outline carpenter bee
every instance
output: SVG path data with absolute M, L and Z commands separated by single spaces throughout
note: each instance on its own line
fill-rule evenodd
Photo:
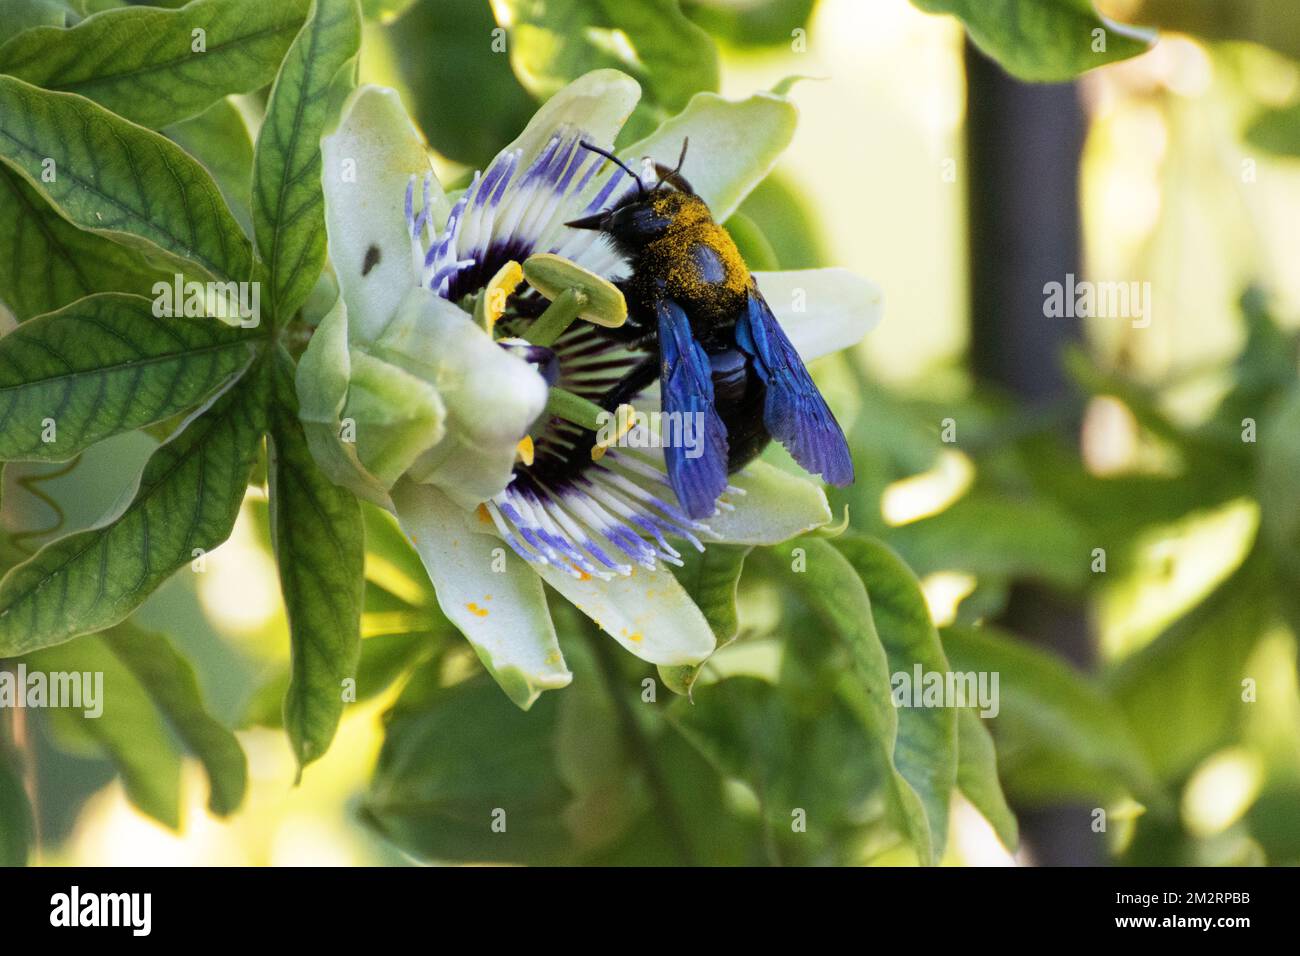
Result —
M 758 288 L 735 243 L 681 173 L 688 143 L 684 141 L 677 168 L 654 164 L 658 182 L 650 189 L 612 154 L 584 142 L 582 146 L 614 162 L 630 174 L 637 187 L 607 211 L 566 223 L 569 227 L 602 231 L 631 264 L 630 276 L 619 283 L 628 304 L 628 320 L 622 328 L 601 330 L 648 354 L 599 404 L 611 411 L 659 377 L 663 412 L 698 416 L 703 425 L 702 453 L 690 456 L 681 448 L 665 448 L 669 480 L 679 500 L 691 518 L 711 516 L 729 475 L 755 458 L 775 437 L 804 469 L 839 487 L 852 483 L 854 471 L 844 434 Z

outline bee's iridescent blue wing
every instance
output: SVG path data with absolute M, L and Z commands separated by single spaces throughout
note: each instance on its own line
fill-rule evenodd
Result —
M 772 437 L 781 443 L 798 463 L 810 473 L 819 474 L 831 485 L 844 486 L 853 483 L 854 471 L 850 454 L 843 432 L 809 374 L 801 358 L 757 289 L 752 289 L 736 329 L 737 345 L 750 356 L 760 377 L 766 385 L 764 423 Z
M 690 437 L 689 444 L 680 441 L 669 443 L 664 452 L 670 483 L 680 503 L 691 518 L 705 518 L 715 513 L 717 500 L 727 485 L 727 445 L 726 428 L 715 408 L 711 365 L 707 353 L 693 338 L 688 316 L 676 302 L 664 300 L 657 304 L 659 340 L 662 363 L 660 386 L 662 410 L 670 415 L 677 435 Z

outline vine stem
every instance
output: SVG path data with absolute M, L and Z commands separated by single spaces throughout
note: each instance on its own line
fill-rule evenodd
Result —
M 617 662 L 610 642 L 584 626 L 583 631 L 590 646 L 609 696 L 614 706 L 621 729 L 642 766 L 655 802 L 678 853 L 685 865 L 692 866 L 697 863 L 658 759 L 623 691 L 624 681 L 619 675 Z
M 39 858 L 41 839 L 35 752 L 31 742 L 30 731 L 25 708 L 16 706 L 8 710 L 8 719 L 0 723 L 7 724 L 9 744 L 17 760 L 21 782 L 26 793 L 31 813 L 32 837 L 32 855 L 34 860 Z M 0 669 L 10 670 L 17 681 L 16 663 L 12 661 L 0 661 Z M 0 747 L 4 739 L 0 738 Z

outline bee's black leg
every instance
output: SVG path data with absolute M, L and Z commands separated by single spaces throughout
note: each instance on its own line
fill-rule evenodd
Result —
M 631 368 L 627 374 L 615 385 L 611 387 L 597 403 L 603 408 L 610 411 L 616 410 L 618 406 L 627 402 L 652 383 L 660 373 L 660 358 L 656 355 L 647 355 Z
M 657 333 L 653 329 L 649 329 L 632 315 L 623 325 L 611 328 L 605 327 L 599 329 L 600 336 L 608 340 L 613 341 L 632 349 L 642 349 L 648 343 L 654 340 Z

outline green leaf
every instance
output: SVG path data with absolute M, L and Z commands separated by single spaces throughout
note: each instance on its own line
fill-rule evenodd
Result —
M 270 455 L 270 519 L 283 596 L 289 618 L 292 658 L 284 721 L 301 767 L 319 758 L 328 749 L 343 710 L 344 681 L 357 679 L 363 585 L 364 535 L 359 503 L 351 493 L 331 483 L 313 461 L 298 417 L 292 365 L 287 355 L 281 353 L 275 372 L 275 400 L 272 405 Z
M 627 135 L 641 135 L 669 115 L 681 111 L 695 92 L 717 89 L 719 77 L 717 53 L 710 36 L 682 14 L 678 0 L 645 0 L 634 4 L 605 0 L 492 0 L 497 22 L 510 32 L 508 47 L 512 66 L 521 83 L 539 99 L 546 100 L 568 82 L 594 69 L 616 68 L 637 78 L 644 93 Z
M 307 298 L 324 265 L 326 241 L 321 170 L 320 138 L 341 102 L 339 90 L 351 82 L 351 68 L 360 44 L 360 16 L 355 0 L 314 0 L 307 20 L 287 53 L 270 96 L 267 113 L 258 136 L 254 162 L 253 215 L 258 245 L 268 266 L 273 317 L 278 321 L 286 320 Z
M 16 756 L 0 744 L 0 867 L 21 867 L 27 864 L 34 838 L 33 816 Z
M 1254 704 L 1243 700 L 1243 680 L 1251 653 L 1273 624 L 1276 604 L 1271 593 L 1278 583 L 1276 573 L 1257 548 L 1242 565 L 1197 606 L 1174 622 L 1152 642 L 1123 660 L 1104 681 L 1124 712 L 1152 767 L 1165 780 L 1181 780 L 1202 758 L 1235 739 Z
M 648 758 L 645 752 L 638 753 L 635 741 L 627 737 L 628 728 L 623 722 L 629 705 L 614 696 L 621 690 L 630 695 L 631 686 L 615 687 L 600 679 L 605 673 L 598 665 L 590 642 L 577 639 L 566 646 L 566 663 L 580 675 L 573 685 L 557 696 L 559 712 L 556 719 L 555 766 L 557 775 L 574 796 L 564 815 L 574 843 L 588 850 L 599 850 L 624 836 L 636 818 L 650 809 L 653 802 L 638 773 L 638 762 Z M 560 610 L 556 626 L 563 633 L 590 633 L 590 627 Z
M 885 824 L 878 795 L 888 784 L 879 764 L 861 744 L 861 726 L 851 707 L 833 694 L 811 706 L 793 706 L 777 687 L 752 677 L 736 676 L 701 689 L 694 704 L 677 700 L 670 709 L 669 723 L 705 755 L 714 773 L 727 781 L 743 781 L 752 792 L 765 831 L 763 841 L 751 841 L 750 853 L 763 846 L 765 862 L 787 865 L 850 865 L 862 862 L 861 848 L 871 831 Z M 799 819 L 805 828 L 796 832 L 793 824 Z
M 484 54 L 484 37 L 491 37 L 496 26 L 490 6 L 485 3 L 423 3 L 416 4 L 400 23 L 385 31 L 409 96 L 402 96 L 418 126 L 426 135 L 430 146 L 443 156 L 472 169 L 485 169 L 503 143 L 509 143 L 526 125 L 536 109 L 536 100 L 518 83 L 507 56 Z M 490 111 L 481 107 L 485 102 L 492 105 Z
M 825 539 L 806 537 L 773 548 L 775 560 L 794 570 L 784 577 L 833 638 L 835 648 L 843 653 L 825 665 L 840 693 L 862 722 L 867 742 L 887 772 L 887 791 L 901 816 L 903 829 L 922 863 L 935 859 L 934 844 L 924 803 L 895 763 L 899 724 L 899 713 L 892 703 L 889 659 L 873 622 L 871 599 L 852 563 Z M 788 639 L 796 645 L 822 641 L 820 636 L 799 631 L 791 633 Z
M 722 647 L 736 638 L 739 626 L 736 605 L 737 590 L 745 559 L 752 549 L 748 546 L 740 547 L 712 544 L 703 552 L 683 549 L 681 568 L 673 568 L 674 575 L 703 613 L 714 634 L 717 647 Z M 658 668 L 660 677 L 674 693 L 689 694 L 703 664 Z
M 1300 10 L 1292 0 L 1231 0 L 1136 0 L 1127 16 L 1134 21 L 1149 24 L 1162 30 L 1193 35 L 1206 40 L 1242 40 L 1261 44 L 1295 59 L 1300 57 Z
M 383 23 L 390 23 L 404 15 L 409 8 L 414 4 L 415 0 L 361 0 L 361 7 L 365 17 L 369 20 L 377 20 Z
M 958 570 L 996 578 L 1023 577 L 1067 589 L 1080 588 L 1088 578 L 1091 545 L 1083 526 L 1054 502 L 1046 499 L 1017 500 L 981 490 L 971 492 L 940 513 L 890 530 L 890 540 L 914 568 L 923 574 L 943 570 Z
M 197 551 L 210 551 L 229 537 L 259 450 L 266 410 L 264 370 L 259 362 L 205 411 L 154 452 L 143 472 L 134 498 L 114 520 L 51 542 L 0 580 L 0 655 L 15 656 L 120 622 L 175 570 L 193 560 Z
M 1229 487 L 1238 476 L 1254 467 L 1254 452 L 1241 441 L 1240 420 L 1228 423 L 1211 421 L 1197 428 L 1189 428 L 1171 419 L 1161 406 L 1161 398 L 1154 388 L 1110 371 L 1101 370 L 1082 348 L 1070 347 L 1065 352 L 1063 362 L 1072 377 L 1090 394 L 1112 396 L 1122 401 L 1132 413 L 1139 424 L 1156 438 L 1170 445 L 1187 461 L 1197 461 L 1199 477 L 1215 486 Z M 1239 366 L 1233 370 L 1239 373 L 1248 371 Z M 1251 306 L 1245 304 L 1248 315 Z M 1247 358 L 1243 353 L 1239 361 Z
M 67 5 L 59 0 L 3 0 L 0 5 L 0 42 L 6 41 L 26 31 L 43 26 L 62 26 L 67 22 L 70 12 Z
M 947 674 L 949 667 L 916 576 L 896 554 L 877 540 L 856 536 L 842 536 L 831 543 L 847 558 L 867 588 L 875 628 L 886 651 L 891 674 L 906 673 L 911 678 L 917 665 L 926 673 Z M 899 771 L 924 803 L 932 844 L 932 862 L 937 863 L 946 845 L 950 795 L 956 784 L 958 753 L 957 713 L 953 707 L 903 707 L 898 709 L 898 735 L 893 757 Z
M 440 624 L 449 625 L 436 609 L 436 596 L 427 573 L 416 551 L 390 512 L 370 504 L 363 504 L 362 509 L 366 543 L 367 606 L 380 595 L 389 595 L 399 608 L 416 608 L 427 609 L 424 613 L 437 616 Z M 394 609 L 389 605 L 382 610 Z
M 794 270 L 816 268 L 830 264 L 820 226 L 810 215 L 807 202 L 797 186 L 779 171 L 773 171 L 748 193 L 737 212 L 747 218 L 762 234 L 776 259 L 777 265 L 763 268 Z M 752 270 L 761 268 L 746 260 Z M 731 219 L 726 226 L 731 229 Z
M 171 274 L 148 264 L 139 252 L 77 228 L 55 212 L 43 197 L 15 172 L 0 163 L 0 299 L 19 321 L 60 308 L 89 293 L 113 291 L 148 293 L 155 281 L 171 278 Z
M 180 148 L 164 137 L 137 126 L 77 95 L 45 91 L 9 76 L 0 76 L 0 160 L 8 164 L 74 225 L 136 247 L 163 252 L 179 263 L 191 262 L 218 279 L 248 280 L 252 271 L 252 249 L 209 174 Z
M 28 321 L 0 339 L 0 460 L 68 460 L 102 438 L 155 423 L 201 403 L 248 367 L 256 344 L 247 334 L 210 319 L 155 319 L 149 298 L 117 293 L 105 293 L 82 298 L 61 310 Z
M 213 177 L 228 205 L 248 236 L 253 234 L 251 207 L 251 187 L 253 163 L 253 147 L 246 121 L 238 108 L 227 98 L 219 101 L 199 115 L 166 128 L 162 132 L 196 158 Z
M 1262 536 L 1294 579 L 1300 580 L 1300 509 L 1296 506 L 1300 491 L 1300 384 L 1296 384 L 1271 406 L 1260 430 L 1259 440 L 1258 495 L 1261 511 L 1260 527 Z
M 1024 80 L 1038 82 L 1061 82 L 1071 80 L 1081 72 L 1144 53 L 1154 41 L 1153 33 L 1116 23 L 1099 16 L 1091 0 L 913 0 L 916 6 L 930 13 L 952 13 L 963 21 L 975 43 L 1013 75 Z
M 233 733 L 214 719 L 204 708 L 201 693 L 192 667 L 163 636 L 144 632 L 124 624 L 105 632 L 103 639 L 116 657 L 132 674 L 184 746 L 203 764 L 209 780 L 209 809 L 218 816 L 227 816 L 239 808 L 245 794 L 247 779 L 247 760 Z
M 143 685 L 111 650 L 102 636 L 97 635 L 43 650 L 27 659 L 30 671 L 103 674 L 99 700 L 103 712 L 97 716 L 87 716 L 85 710 L 65 709 L 50 712 L 73 725 L 71 729 L 91 740 L 116 767 L 128 798 L 140 811 L 174 830 L 180 826 L 181 756 L 160 713 Z
M 687 15 L 714 36 L 739 47 L 790 46 L 796 28 L 806 28 L 817 0 L 753 0 L 739 4 L 731 0 L 683 0 L 683 8 Z
M 418 672 L 386 723 L 385 742 L 362 810 L 363 818 L 401 848 L 430 860 L 528 863 L 557 861 L 570 845 L 562 814 L 571 796 L 554 770 L 557 695 L 543 694 L 527 713 L 516 708 L 488 675 L 482 674 L 428 697 L 427 684 L 435 676 L 426 668 Z M 505 827 L 503 832 L 493 831 L 494 820 Z
M 402 631 L 371 636 L 361 641 L 360 659 L 356 671 L 356 703 L 371 700 L 385 691 L 415 667 L 430 657 L 438 647 L 438 635 L 425 631 Z M 290 672 L 287 668 L 257 689 L 242 718 L 244 726 L 284 727 L 285 698 L 289 688 Z
M 565 653 L 577 677 L 565 694 L 544 695 L 522 721 L 481 674 L 449 688 L 439 687 L 441 668 L 427 666 L 414 674 L 386 724 L 385 746 L 363 810 L 366 819 L 404 850 L 434 861 L 493 861 L 542 864 L 651 865 L 691 862 L 715 865 L 775 863 L 814 864 L 861 862 L 866 847 L 896 839 L 881 792 L 891 776 L 874 749 L 863 745 L 863 727 L 853 707 L 833 692 L 791 707 L 782 690 L 748 676 L 708 684 L 694 704 L 681 698 L 648 703 L 642 695 L 643 667 L 614 648 L 575 612 L 560 608 L 556 612 L 561 632 L 589 638 L 566 643 Z M 806 817 L 807 831 L 790 824 Z
M 998 776 L 997 755 L 992 736 L 974 709 L 964 708 L 958 714 L 958 754 L 957 785 L 959 790 L 992 826 L 997 835 L 1007 849 L 1014 852 L 1018 848 L 1019 838 L 1018 822 L 1006 799 Z
M 1114 700 L 1094 682 L 1059 659 L 1016 638 L 987 628 L 947 627 L 940 634 L 953 671 L 998 675 L 997 710 L 994 725 L 1004 784 L 1012 796 L 1029 803 L 1051 803 L 1083 798 L 1109 800 L 1128 794 L 1144 802 L 1163 805 L 1164 798 L 1130 726 Z
M 1260 114 L 1250 125 L 1246 133 L 1247 144 L 1277 155 L 1292 157 L 1300 157 L 1300 102 L 1285 107 L 1269 109 Z
M 0 71 L 47 89 L 79 94 L 144 127 L 159 128 L 197 115 L 227 94 L 255 91 L 270 82 L 292 38 L 302 22 L 307 0 L 197 0 L 176 11 L 150 7 L 126 7 L 99 13 L 68 29 L 51 26 L 30 30 L 0 47 Z

